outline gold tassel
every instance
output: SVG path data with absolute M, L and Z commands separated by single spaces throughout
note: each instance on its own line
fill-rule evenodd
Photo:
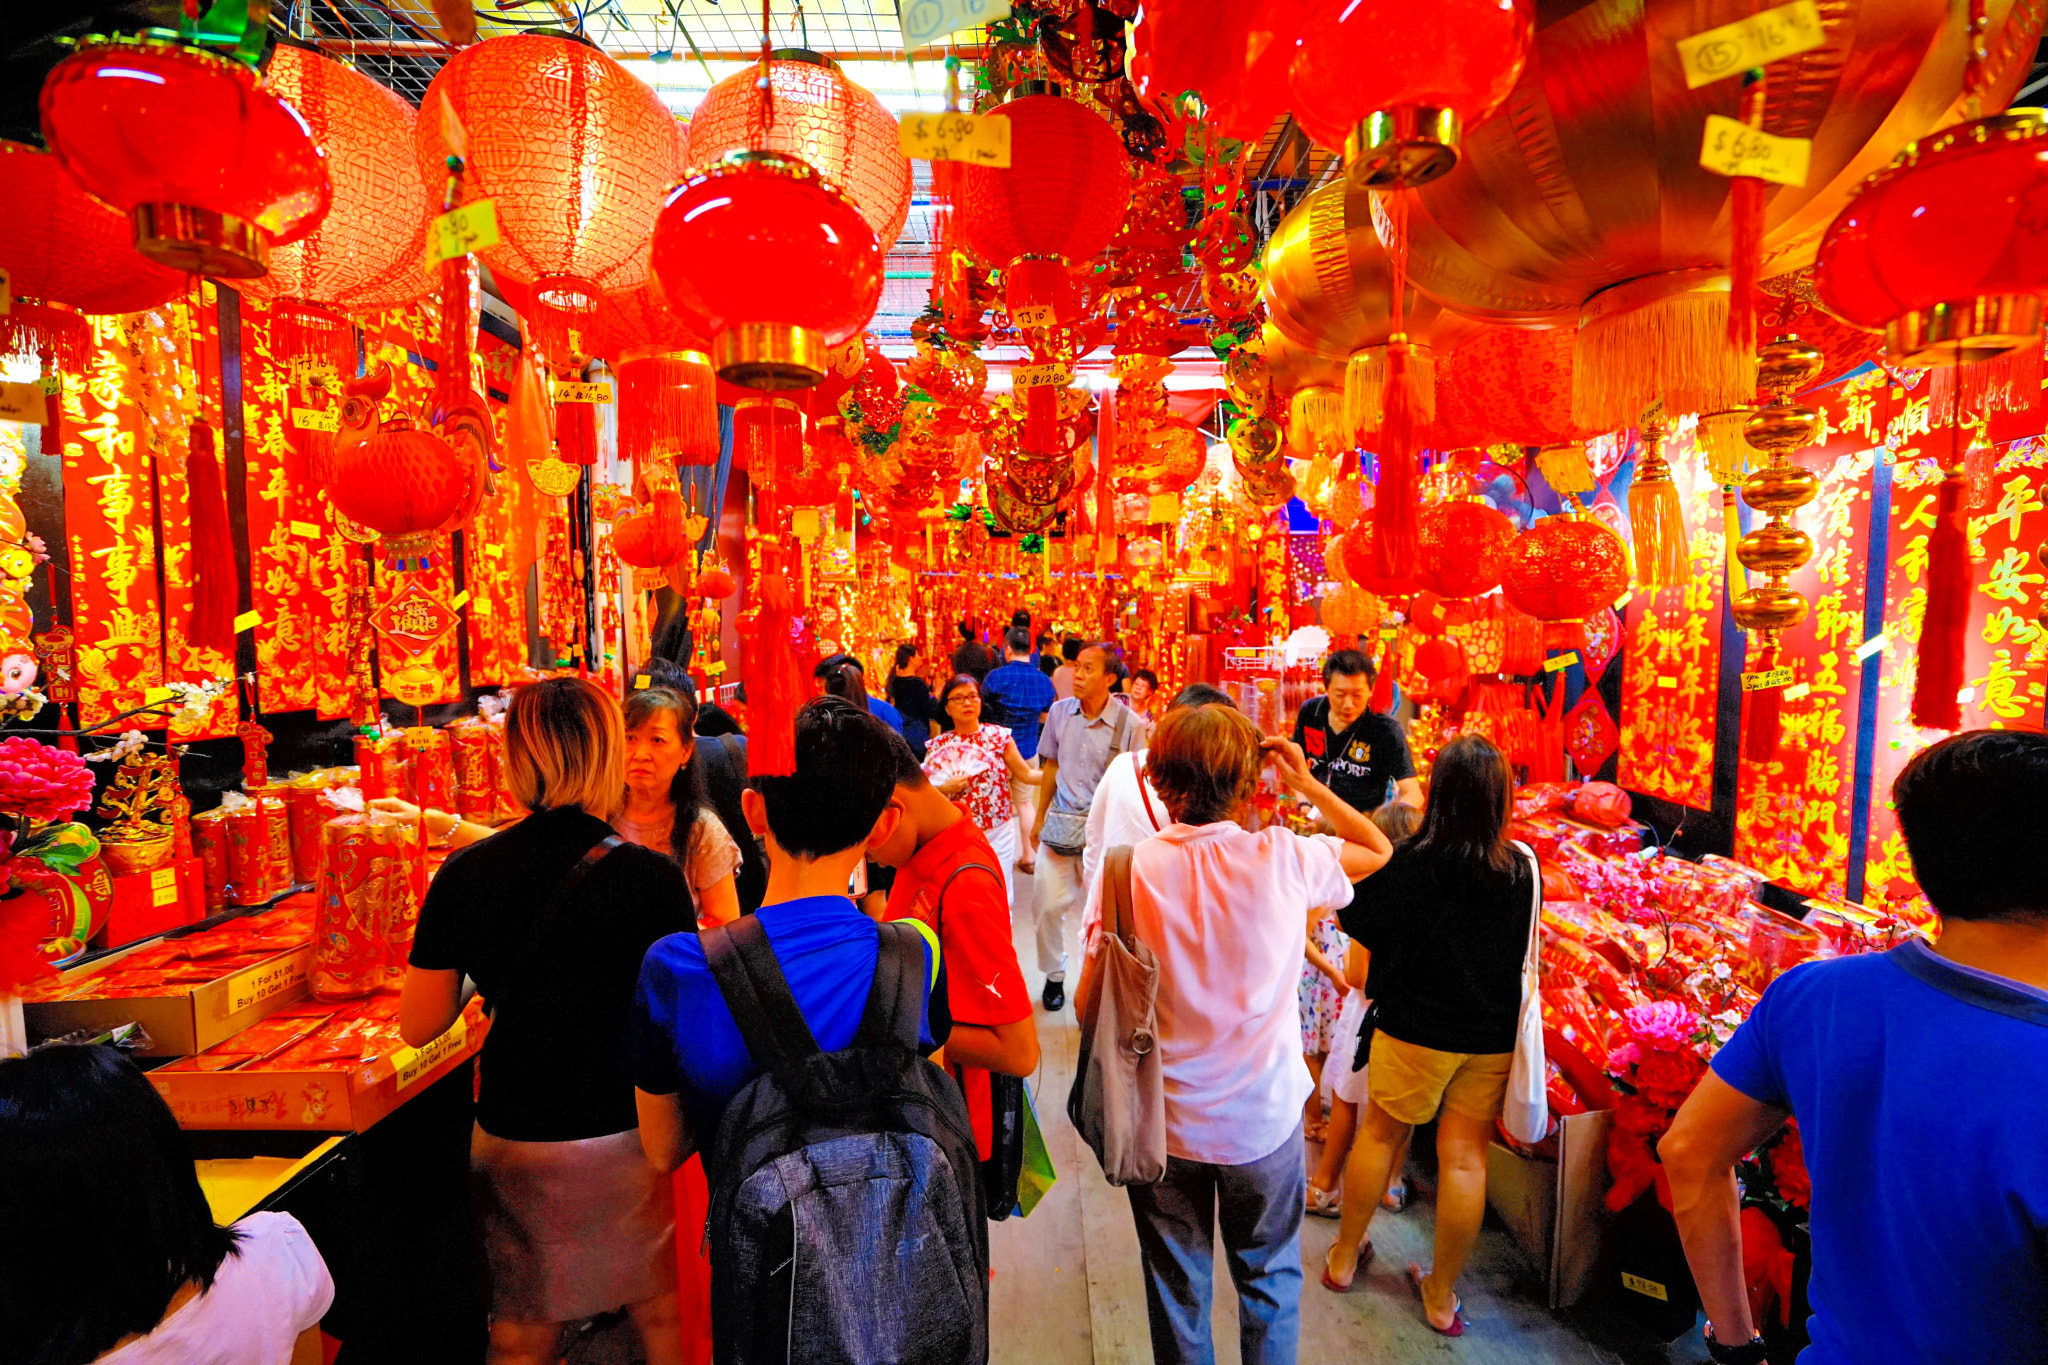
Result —
M 1309 385 L 1296 391 L 1290 403 L 1287 446 L 1298 457 L 1305 457 L 1311 452 L 1329 452 L 1349 448 L 1353 443 L 1344 424 L 1345 396 L 1333 386 Z
M 1680 586 L 1691 579 L 1682 504 L 1669 465 L 1661 451 L 1667 430 L 1660 410 L 1645 419 L 1641 428 L 1642 450 L 1628 496 L 1629 510 L 1635 550 L 1636 585 L 1646 590 Z
M 1350 439 L 1339 444 L 1372 443 L 1384 421 L 1388 378 L 1387 345 L 1370 346 L 1352 355 L 1347 366 L 1343 408 L 1343 426 Z M 1414 380 L 1413 424 L 1419 429 L 1431 428 L 1435 422 L 1436 366 L 1433 351 L 1427 344 L 1410 342 L 1408 352 L 1409 368 Z
M 1729 299 L 1726 275 L 1694 270 L 1658 276 L 1614 287 L 1594 296 L 1583 309 L 1574 348 L 1573 419 L 1581 428 L 1611 430 L 1629 425 L 1646 406 L 1661 400 L 1669 412 L 1709 412 L 1743 403 L 1754 391 L 1754 370 L 1746 357 L 1738 357 L 1727 344 Z

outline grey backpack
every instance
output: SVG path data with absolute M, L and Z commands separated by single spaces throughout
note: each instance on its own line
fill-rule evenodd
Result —
M 926 966 L 923 937 L 908 923 L 883 924 L 874 981 L 854 1043 L 837 1052 L 822 1052 L 789 989 L 758 919 L 750 916 L 700 934 L 710 968 L 760 1074 L 741 1088 L 724 1113 L 713 1150 L 709 1216 L 715 1360 L 723 1365 L 891 1363 L 895 1365 L 978 1365 L 988 1359 L 988 1244 L 976 1144 L 959 1086 L 918 1052 Z

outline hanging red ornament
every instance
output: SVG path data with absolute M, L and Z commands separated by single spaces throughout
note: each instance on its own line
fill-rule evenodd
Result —
M 770 150 L 800 159 L 841 192 L 867 222 L 884 251 L 897 241 L 906 220 L 912 195 L 912 166 L 901 150 L 898 122 L 872 93 L 846 77 L 837 62 L 804 48 L 775 50 L 767 62 L 770 119 L 761 125 L 760 64 L 753 64 L 715 83 L 693 111 L 688 128 L 689 151 L 695 164 L 710 163 L 733 151 Z
M 1595 776 L 1618 747 L 1619 735 L 1614 721 L 1597 689 L 1588 687 L 1580 699 L 1564 716 L 1564 746 L 1581 777 L 1590 779 Z
M 1403 673 L 1403 690 L 1421 703 L 1455 703 L 1463 696 L 1471 679 L 1464 652 L 1456 642 L 1442 636 L 1429 636 L 1418 641 L 1414 653 L 1412 667 Z
M 89 38 L 50 71 L 40 95 L 43 140 L 83 189 L 129 217 L 140 253 L 172 269 L 238 280 L 265 274 L 270 248 L 299 240 L 314 230 L 328 212 L 332 186 L 321 149 L 295 110 L 260 86 L 254 69 L 237 60 L 182 43 L 151 38 Z
M 709 600 L 722 600 L 730 597 L 739 590 L 732 574 L 723 568 L 712 568 L 699 575 L 694 584 L 694 594 Z
M 356 343 L 347 315 L 407 305 L 426 295 L 434 280 L 424 269 L 433 204 L 414 153 L 416 114 L 403 98 L 354 69 L 304 49 L 279 44 L 265 68 L 266 88 L 297 110 L 324 151 L 332 188 L 331 210 L 307 237 L 271 250 L 268 274 L 245 285 L 246 294 L 272 304 L 271 349 L 279 357 L 326 356 L 343 375 L 355 371 Z
M 1360 519 L 1345 533 L 1342 552 L 1344 563 L 1352 582 L 1361 588 L 1383 598 L 1411 595 L 1419 586 L 1413 576 L 1388 575 L 1382 570 L 1377 552 L 1375 527 L 1369 519 Z
M 1579 623 L 1610 604 L 1628 588 L 1628 553 L 1620 539 L 1604 525 L 1586 516 L 1552 516 L 1541 519 L 1510 543 L 1501 585 L 1510 605 L 1545 623 Z
M 802 161 L 773 151 L 734 152 L 691 175 L 671 193 L 655 227 L 652 266 L 668 299 L 685 324 L 711 340 L 711 357 L 721 379 L 746 387 L 769 390 L 808 387 L 821 381 L 830 367 L 829 350 L 857 335 L 873 315 L 882 291 L 882 255 L 873 232 L 851 203 Z
M 195 647 L 216 651 L 232 664 L 235 653 L 234 619 L 238 603 L 238 580 L 235 551 L 223 478 L 213 428 L 202 422 L 194 422 L 190 428 L 186 471 L 190 502 L 192 605 L 188 638 Z
M 622 562 L 639 569 L 663 568 L 680 560 L 691 549 L 684 525 L 685 506 L 678 490 L 663 487 L 651 495 L 648 507 L 621 520 L 613 531 L 614 550 Z
M 696 466 L 715 466 L 721 450 L 715 375 L 710 364 L 707 341 L 693 334 L 666 302 L 651 275 L 636 289 L 608 294 L 601 300 L 589 344 L 592 352 L 610 358 L 618 384 L 618 432 L 620 455 L 635 462 L 651 459 Z
M 425 567 L 432 536 L 445 527 L 470 498 L 474 472 L 438 434 L 414 429 L 405 418 L 380 421 L 378 408 L 391 387 L 388 371 L 348 382 L 335 446 L 329 494 L 336 511 L 388 540 L 392 568 Z
M 415 140 L 421 176 L 430 187 L 445 183 L 450 155 L 463 156 L 462 201 L 495 200 L 500 242 L 479 252 L 495 273 L 530 285 L 533 304 L 531 322 L 546 353 L 560 363 L 580 351 L 577 334 L 590 328 L 602 293 L 635 288 L 644 280 L 646 240 L 661 209 L 661 197 L 687 164 L 682 128 L 650 87 L 593 45 L 565 37 L 523 32 L 489 39 L 456 53 L 436 74 L 421 105 Z
M 1505 515 L 1481 502 L 1456 501 L 1432 505 L 1423 510 L 1419 522 L 1418 579 L 1422 586 L 1446 598 L 1473 598 L 1492 591 L 1501 581 L 1508 547 L 1516 535 L 1514 525 Z

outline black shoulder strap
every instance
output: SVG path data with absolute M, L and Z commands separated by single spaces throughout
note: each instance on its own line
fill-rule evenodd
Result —
M 747 766 L 745 750 L 735 735 L 728 733 L 719 736 L 720 744 L 730 765 L 732 774 L 742 786 L 747 782 Z
M 698 931 L 709 967 L 754 1063 L 765 1071 L 775 1071 L 821 1050 L 796 1002 L 757 916 L 745 915 L 731 924 Z
M 1008 891 L 1000 872 L 979 861 L 966 861 L 957 866 L 949 875 L 941 887 L 937 899 L 937 907 L 939 916 L 942 922 L 944 899 L 953 882 L 964 872 L 974 869 L 978 869 L 987 873 Z
M 874 1046 L 892 1042 L 913 1053 L 920 1047 L 919 1022 L 925 997 L 926 941 L 921 932 L 905 921 L 880 923 L 877 965 L 871 990 L 855 1040 L 855 1046 Z
M 518 958 L 499 989 L 498 998 L 489 1002 L 494 1013 L 515 995 L 517 987 L 527 978 L 543 942 L 589 871 L 625 841 L 618 834 L 609 834 L 592 846 L 562 878 L 549 900 L 532 922 Z

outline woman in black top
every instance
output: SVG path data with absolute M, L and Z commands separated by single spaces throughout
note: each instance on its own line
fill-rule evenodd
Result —
M 889 699 L 903 717 L 902 731 L 921 763 L 925 757 L 933 723 L 939 713 L 928 681 L 914 670 L 914 662 L 919 652 L 917 644 L 905 643 L 897 647 L 889 687 Z
M 460 983 L 467 974 L 493 1010 L 482 1055 L 471 1173 L 490 1281 L 491 1365 L 552 1360 L 559 1324 L 629 1305 L 651 1365 L 681 1365 L 670 1184 L 648 1165 L 640 1148 L 634 1093 L 622 1063 L 623 1034 L 642 956 L 656 939 L 695 927 L 694 911 L 681 867 L 652 850 L 617 840 L 608 822 L 624 796 L 624 735 L 620 703 L 589 681 L 560 677 L 519 688 L 506 715 L 505 754 L 510 785 L 530 814 L 512 827 L 452 854 L 432 883 L 420 916 L 400 1008 L 401 1032 L 408 1045 L 423 1046 L 455 1024 L 461 1006 Z
M 1484 1209 L 1486 1153 L 1502 1105 L 1517 1032 L 1523 962 L 1537 893 L 1533 857 L 1505 837 L 1512 805 L 1513 778 L 1504 754 L 1482 736 L 1466 735 L 1447 743 L 1435 762 L 1421 828 L 1358 893 L 1340 917 L 1343 929 L 1372 953 L 1369 979 L 1376 1024 L 1368 1065 L 1368 1100 L 1345 1172 L 1342 1223 L 1323 1275 L 1326 1288 L 1345 1290 L 1372 1249 L 1364 1237 L 1395 1154 L 1413 1127 L 1437 1118 L 1439 1167 L 1434 1270 L 1409 1266 L 1433 1331 L 1456 1336 L 1465 1328 L 1454 1286 L 1477 1235 Z

